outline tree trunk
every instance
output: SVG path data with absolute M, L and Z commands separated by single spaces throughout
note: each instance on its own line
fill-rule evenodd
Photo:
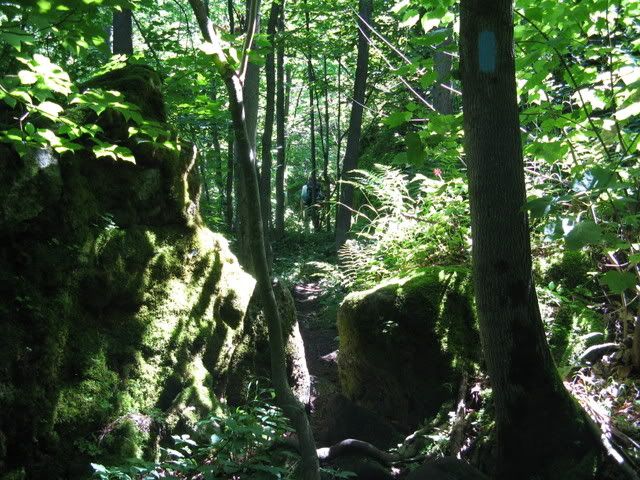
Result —
M 434 66 L 437 74 L 436 83 L 433 90 L 433 105 L 437 113 L 446 114 L 453 114 L 453 96 L 450 89 L 451 79 L 452 57 L 447 51 L 450 47 L 452 43 L 450 35 L 446 40 L 441 43 L 434 54 Z
M 236 169 L 236 204 L 238 219 L 236 224 L 238 244 L 238 260 L 248 273 L 254 274 L 254 269 L 251 239 L 253 235 L 250 229 L 250 223 L 247 219 L 249 214 L 248 209 L 255 208 L 255 203 L 246 191 L 246 183 L 239 178 L 242 174 L 241 169 Z M 249 62 L 247 66 L 243 87 L 245 122 L 248 137 L 252 150 L 256 151 L 257 121 L 258 117 L 259 99 L 260 67 L 256 64 Z M 259 16 L 255 25 L 257 35 L 260 26 Z M 250 2 L 247 2 L 247 19 L 249 16 Z M 236 163 L 240 160 L 235 152 Z M 236 144 L 233 149 L 238 149 Z M 267 245 L 265 236 L 265 247 Z M 270 249 L 266 249 L 269 254 Z
M 224 212 L 227 201 L 225 197 L 225 188 L 223 174 L 223 164 L 221 147 L 220 142 L 220 130 L 219 126 L 216 122 L 212 128 L 212 143 L 214 160 L 215 164 L 214 166 L 215 170 L 214 174 L 215 182 L 219 197 L 219 206 L 220 212 Z
M 255 149 L 247 123 L 248 115 L 245 108 L 244 89 L 241 73 L 243 67 L 238 71 L 233 70 L 227 58 L 214 57 L 214 61 L 225 82 L 229 97 L 229 105 L 235 136 L 236 154 L 246 197 L 251 203 L 245 210 L 247 214 L 245 218 L 249 226 L 248 230 L 255 275 L 267 322 L 269 334 L 272 380 L 278 403 L 296 430 L 300 444 L 300 452 L 302 460 L 301 480 L 320 480 L 318 459 L 312 432 L 303 406 L 294 396 L 288 383 L 281 319 L 272 286 L 263 233 L 259 187 L 255 161 Z M 213 41 L 214 31 L 201 0 L 189 0 L 205 40 L 209 42 Z M 259 1 L 248 2 L 249 9 L 248 22 L 249 29 L 255 29 L 259 8 Z
M 360 143 L 362 120 L 368 69 L 369 49 L 368 41 L 362 32 L 368 27 L 364 23 L 371 24 L 372 0 L 359 0 L 359 14 L 362 19 L 357 19 L 360 26 L 358 37 L 358 51 L 354 85 L 354 92 L 350 118 L 349 131 L 342 171 L 342 180 L 350 180 L 350 172 L 357 168 L 358 159 L 360 154 Z M 353 185 L 343 183 L 341 187 L 341 193 L 336 222 L 336 248 L 341 247 L 344 243 L 351 224 L 351 210 L 353 206 Z
M 205 195 L 204 196 L 206 200 L 207 205 L 210 206 L 212 205 L 211 198 L 209 184 L 207 176 L 206 159 L 205 161 L 206 156 L 199 154 L 197 164 L 198 162 L 198 167 Z
M 329 117 L 329 100 L 328 85 L 327 60 L 326 56 L 323 56 L 323 72 L 324 94 L 324 115 L 325 119 L 324 123 L 325 127 L 324 138 L 323 161 L 323 177 L 325 192 L 325 198 L 324 207 L 325 227 L 328 233 L 331 231 L 331 222 L 329 204 L 329 195 L 331 187 L 329 177 L 330 136 Z
M 133 55 L 133 42 L 132 38 L 133 34 L 132 23 L 132 11 L 129 9 L 124 9 L 121 11 L 114 11 L 113 16 L 113 36 L 112 51 L 114 55 L 118 54 Z
M 336 124 L 336 176 L 335 197 L 339 202 L 341 190 L 340 186 L 341 174 L 340 162 L 341 160 L 342 132 L 341 120 L 342 112 L 341 80 L 341 74 L 342 68 L 341 61 L 341 57 L 339 57 L 337 62 L 338 66 L 337 84 L 338 96 L 337 117 Z M 338 206 L 336 204 L 336 224 L 337 222 L 337 217 L 339 210 Z
M 235 161 L 234 156 L 234 146 L 235 136 L 232 123 L 228 126 L 227 145 L 227 172 L 225 194 L 226 203 L 225 206 L 225 222 L 229 232 L 233 232 L 234 210 L 233 200 L 234 184 L 234 165 Z
M 308 79 L 310 126 L 310 149 L 311 171 L 311 207 L 306 210 L 311 216 L 313 227 L 316 232 L 320 229 L 318 212 L 318 208 L 316 207 L 318 186 L 317 175 L 317 163 L 316 148 L 314 99 L 315 81 L 315 76 L 312 61 L 310 43 L 308 46 L 307 67 Z M 310 26 L 309 11 L 307 7 L 305 12 L 306 32 L 309 39 L 310 34 Z M 307 5 L 306 0 L 305 1 L 305 8 Z
M 279 7 L 278 24 L 277 26 L 278 34 L 276 50 L 277 63 L 276 74 L 277 93 L 276 108 L 276 133 L 277 151 L 276 186 L 275 237 L 280 240 L 284 235 L 285 195 L 285 190 L 284 186 L 285 180 L 286 158 L 286 134 L 285 127 L 287 112 L 287 104 L 286 97 L 284 57 L 285 50 L 284 39 L 285 19 L 284 0 L 281 0 Z
M 266 81 L 266 100 L 264 126 L 261 145 L 262 158 L 261 169 L 261 203 L 263 221 L 267 243 L 270 235 L 272 220 L 271 199 L 272 155 L 271 151 L 272 147 L 272 143 L 275 103 L 275 35 L 279 12 L 279 4 L 274 1 L 271 6 L 267 29 L 267 33 L 271 47 L 266 57 L 265 67 Z
M 497 479 L 524 479 L 591 478 L 594 456 L 594 444 L 584 414 L 570 396 L 558 375 L 546 341 L 533 282 L 528 221 L 525 208 L 525 187 L 515 79 L 512 6 L 511 0 L 482 1 L 478 0 L 461 0 L 461 38 L 460 45 L 466 158 L 468 167 L 473 243 L 473 274 L 482 343 L 496 405 Z

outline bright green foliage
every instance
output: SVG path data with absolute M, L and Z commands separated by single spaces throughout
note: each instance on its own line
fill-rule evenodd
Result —
M 282 438 L 290 429 L 281 411 L 262 400 L 256 398 L 246 406 L 233 409 L 225 407 L 217 414 L 198 422 L 192 435 L 185 434 L 172 436 L 173 444 L 171 448 L 161 448 L 160 462 L 151 463 L 139 463 L 126 467 L 108 467 L 98 464 L 92 464 L 97 479 L 104 480 L 124 480 L 164 478 L 187 479 L 196 477 L 206 479 L 229 478 L 248 478 L 259 480 L 291 478 L 291 464 L 287 465 L 287 460 L 294 459 L 273 450 L 274 443 Z
M 459 179 L 444 181 L 441 177 L 434 179 L 418 174 L 412 178 L 394 169 L 377 164 L 372 171 L 359 170 L 354 184 L 362 193 L 365 202 L 358 212 L 358 233 L 356 241 L 348 242 L 340 253 L 349 284 L 359 288 L 373 285 L 386 278 L 409 275 L 417 269 L 432 265 L 453 265 L 467 263 L 470 244 L 466 197 L 466 185 Z

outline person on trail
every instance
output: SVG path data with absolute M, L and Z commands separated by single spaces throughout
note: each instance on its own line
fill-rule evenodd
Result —
M 318 209 L 318 203 L 324 199 L 324 195 L 319 186 L 316 179 L 311 175 L 303 186 L 302 185 L 300 203 L 305 230 L 308 229 L 309 220 L 312 219 L 313 209 Z

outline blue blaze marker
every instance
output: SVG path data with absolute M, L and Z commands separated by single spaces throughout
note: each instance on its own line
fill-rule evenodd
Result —
M 480 72 L 487 73 L 494 73 L 496 69 L 497 43 L 495 33 L 492 31 L 483 31 L 479 33 L 478 44 L 478 50 L 479 66 Z

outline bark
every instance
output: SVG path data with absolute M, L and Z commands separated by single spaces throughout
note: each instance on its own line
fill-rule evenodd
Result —
M 211 201 L 210 189 L 208 180 L 205 156 L 199 154 L 197 164 L 198 162 L 198 166 L 200 177 L 202 182 L 206 200 L 208 206 L 211 206 L 212 202 Z
M 251 203 L 246 210 L 247 216 L 243 219 L 247 222 L 257 288 L 261 297 L 268 328 L 270 349 L 272 381 L 278 403 L 291 422 L 298 435 L 302 460 L 301 480 L 320 480 L 318 460 L 312 432 L 303 406 L 292 393 L 288 381 L 281 321 L 272 286 L 264 239 L 260 202 L 259 187 L 255 161 L 255 144 L 251 142 L 251 133 L 248 128 L 248 117 L 245 106 L 242 68 L 238 71 L 232 70 L 228 62 L 213 58 L 224 80 L 229 97 L 229 107 L 235 136 L 236 154 L 246 197 Z M 189 0 L 205 39 L 211 43 L 214 31 L 201 0 Z M 249 28 L 253 28 L 257 21 L 258 1 L 250 2 L 248 19 L 253 18 L 253 22 L 248 21 Z
M 265 63 L 266 83 L 266 100 L 264 126 L 261 144 L 262 159 L 261 168 L 261 202 L 263 223 L 268 242 L 272 221 L 271 196 L 272 158 L 272 143 L 275 103 L 275 35 L 279 12 L 279 4 L 274 1 L 271 6 L 267 29 L 267 33 L 271 44 L 271 49 L 267 54 Z
M 340 165 L 342 141 L 341 122 L 342 110 L 341 81 L 341 74 L 342 68 L 340 56 L 337 63 L 338 67 L 337 83 L 338 97 L 336 129 L 336 182 L 335 193 L 336 199 L 340 199 L 341 190 L 340 188 L 341 170 Z M 336 224 L 337 222 L 337 217 L 339 209 L 336 205 Z
M 342 176 L 343 180 L 350 180 L 350 173 L 357 168 L 358 159 L 360 154 L 360 141 L 362 125 L 363 107 L 365 96 L 368 70 L 369 48 L 367 39 L 363 33 L 367 28 L 366 24 L 371 24 L 372 0 L 359 0 L 359 14 L 362 19 L 358 19 L 360 27 L 358 35 L 358 51 L 354 85 L 354 91 L 345 156 L 343 163 Z M 344 243 L 351 224 L 351 210 L 353 206 L 353 185 L 342 183 L 340 201 L 336 221 L 336 248 L 341 247 Z
M 525 204 L 525 188 L 516 91 L 514 58 L 512 4 L 510 0 L 487 2 L 476 0 L 461 0 L 461 37 L 460 46 L 466 159 L 468 167 L 473 243 L 473 274 L 482 343 L 496 405 L 497 479 L 531 478 L 552 479 L 562 472 L 563 478 L 591 478 L 595 444 L 584 415 L 564 387 L 558 375 L 547 345 L 532 277 L 529 230 Z
M 285 27 L 285 19 L 284 0 L 280 1 L 279 8 L 278 22 L 277 26 L 278 34 L 276 50 L 277 63 L 276 74 L 277 93 L 276 106 L 276 135 L 277 151 L 276 186 L 275 237 L 280 240 L 284 235 L 285 193 L 284 184 L 285 180 L 286 158 L 286 132 L 285 127 L 288 104 L 286 100 L 286 95 L 284 57 L 285 49 L 284 40 L 283 36 Z
M 215 170 L 214 175 L 215 182 L 219 197 L 219 206 L 220 212 L 225 211 L 227 200 L 225 196 L 225 189 L 223 173 L 223 164 L 221 147 L 220 142 L 220 132 L 219 126 L 217 123 L 213 125 L 212 132 L 212 141 L 213 149 L 212 153 L 214 157 L 214 166 Z
M 233 231 L 234 211 L 233 199 L 234 185 L 234 139 L 235 137 L 232 123 L 230 124 L 228 129 L 227 142 L 227 173 L 225 191 L 225 197 L 226 201 L 225 208 L 225 222 L 229 232 Z
M 446 114 L 453 114 L 454 110 L 453 105 L 453 96 L 451 90 L 446 87 L 451 87 L 452 56 L 447 51 L 452 43 L 450 36 L 446 40 L 439 45 L 434 55 L 434 66 L 437 74 L 436 83 L 433 90 L 433 105 L 437 113 Z
M 124 9 L 121 11 L 114 11 L 113 16 L 113 37 L 112 50 L 113 54 L 118 54 L 133 55 L 133 44 L 132 11 L 129 9 Z
M 247 220 L 249 214 L 248 209 L 255 208 L 255 203 L 246 191 L 245 182 L 241 180 L 242 170 L 238 168 L 236 172 L 236 213 L 238 217 L 237 223 L 238 259 L 247 272 L 253 274 L 254 270 L 251 240 L 253 234 L 250 230 L 250 224 Z M 258 117 L 260 72 L 260 67 L 253 63 L 247 63 L 243 87 L 245 122 L 248 138 L 253 150 L 256 150 L 257 121 Z M 255 33 L 259 33 L 259 15 L 255 25 Z M 237 166 L 239 160 L 237 152 L 235 152 L 235 161 Z M 250 1 L 247 5 L 247 20 L 249 16 Z M 266 235 L 264 238 L 265 244 L 268 247 Z M 270 256 L 270 248 L 267 248 L 268 255 Z M 238 149 L 236 144 L 233 149 Z
M 315 81 L 315 76 L 311 57 L 310 44 L 307 59 L 307 72 L 309 87 L 309 102 L 310 124 L 310 150 L 311 172 L 311 182 L 312 186 L 311 193 L 311 207 L 307 210 L 310 213 L 314 231 L 320 230 L 318 211 L 316 207 L 317 181 L 317 163 L 316 148 L 314 99 Z M 309 39 L 310 33 L 310 26 L 309 11 L 307 7 L 305 11 L 306 32 Z M 308 5 L 305 0 L 305 7 Z
M 324 133 L 323 166 L 323 177 L 326 199 L 324 209 L 325 225 L 327 232 L 331 231 L 331 222 L 328 198 L 330 190 L 329 169 L 330 143 L 329 112 L 328 74 L 327 73 L 327 60 L 326 56 L 323 56 L 324 108 L 324 121 L 325 129 Z

